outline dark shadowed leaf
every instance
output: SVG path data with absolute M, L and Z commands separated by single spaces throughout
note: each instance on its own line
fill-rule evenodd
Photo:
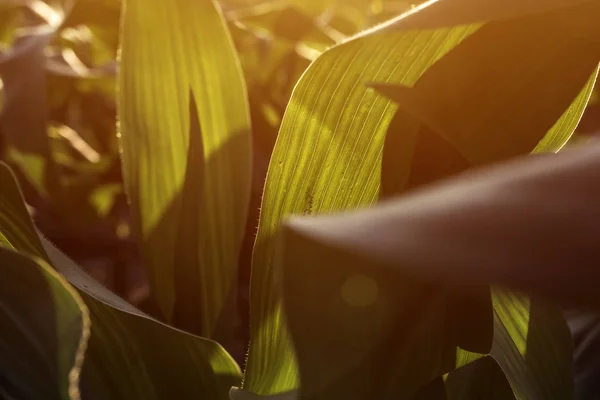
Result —
M 421 276 L 371 261 L 377 259 L 331 243 L 310 229 L 310 221 L 301 219 L 292 220 L 285 230 L 281 255 L 286 318 L 296 350 L 302 384 L 300 391 L 302 399 L 323 399 L 341 397 L 348 399 L 379 398 L 384 399 L 405 398 L 434 377 L 470 363 L 482 355 L 461 351 L 453 317 L 448 311 L 448 307 L 464 287 L 457 284 L 450 286 L 439 279 L 431 279 L 427 285 Z M 490 353 L 502 367 L 517 399 L 573 399 L 572 348 L 570 333 L 560 310 L 553 306 L 512 293 L 496 290 L 493 295 L 494 313 L 494 340 Z
M 42 260 L 32 258 L 5 247 L 8 243 L 0 239 L 0 324 L 0 399 L 16 399 L 80 400 L 79 383 L 80 373 L 90 332 L 90 321 L 87 308 L 77 293 L 61 276 Z
M 41 21 L 39 25 L 25 29 L 22 34 L 18 35 L 6 52 L 0 53 L 0 77 L 4 85 L 2 108 L 0 115 L 0 127 L 6 138 L 6 143 L 11 149 L 12 160 L 23 171 L 34 188 L 42 194 L 57 194 L 59 187 L 57 172 L 52 157 L 47 132 L 48 109 L 46 87 L 46 56 L 44 52 L 47 46 L 54 37 L 72 6 L 73 1 L 54 1 L 47 4 L 41 1 L 37 5 L 31 2 L 26 6 Z
M 412 400 L 448 400 L 446 389 L 443 378 L 439 377 L 433 380 L 420 388 L 416 393 Z
M 212 0 L 191 1 L 187 0 L 157 1 L 130 0 L 125 3 L 121 49 L 119 111 L 122 140 L 125 184 L 133 209 L 136 230 L 142 243 L 142 250 L 152 288 L 166 319 L 203 336 L 222 338 L 232 333 L 227 308 L 235 291 L 238 255 L 243 237 L 250 192 L 251 172 L 250 123 L 245 87 L 235 49 L 220 12 Z
M 82 375 L 82 391 L 96 398 L 121 400 L 140 399 L 196 399 L 200 396 L 211 399 L 227 400 L 230 387 L 239 384 L 240 372 L 235 362 L 218 343 L 183 332 L 163 324 L 144 314 L 95 281 L 44 238 L 40 239 L 29 217 L 15 180 L 8 168 L 0 163 L 0 232 L 4 243 L 8 243 L 15 249 L 49 261 L 79 292 L 89 310 L 92 323 L 91 335 Z
M 493 295 L 494 309 L 494 343 L 490 354 L 501 366 L 517 400 L 538 399 L 574 399 L 573 356 L 573 347 L 571 335 L 561 309 L 552 304 L 546 303 L 534 297 L 529 300 L 526 296 L 511 292 L 496 290 Z
M 287 325 L 290 331 L 298 361 L 301 383 L 300 394 L 302 399 L 329 399 L 333 398 L 356 399 L 385 399 L 408 398 L 429 381 L 475 359 L 478 355 L 459 352 L 453 321 L 446 316 L 452 288 L 427 284 L 401 275 L 347 252 L 317 242 L 290 223 L 284 230 L 280 256 L 284 298 Z
M 466 173 L 438 184 L 414 191 L 402 197 L 359 212 L 299 220 L 295 224 L 300 224 L 315 237 L 331 245 L 346 248 L 412 275 L 456 285 L 496 284 L 590 307 L 600 307 L 600 299 L 595 284 L 600 277 L 600 270 L 596 268 L 600 255 L 595 239 L 599 228 L 595 222 L 599 215 L 594 205 L 600 193 L 595 181 L 600 165 L 600 144 L 592 143 L 567 149 L 560 153 L 533 155 L 502 164 Z

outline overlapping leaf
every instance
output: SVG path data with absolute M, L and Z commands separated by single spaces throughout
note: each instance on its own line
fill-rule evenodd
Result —
M 598 162 L 600 147 L 597 143 L 581 148 L 570 149 L 556 155 L 538 156 L 463 176 L 372 209 L 348 215 L 316 218 L 312 221 L 304 220 L 302 230 L 313 238 L 330 246 L 349 250 L 354 258 L 362 257 L 397 270 L 409 277 L 461 287 L 494 283 L 579 305 L 598 307 L 600 303 L 595 284 L 599 277 L 597 266 L 599 254 L 595 241 L 599 229 L 594 223 L 597 213 L 593 205 L 600 194 L 594 181 L 600 167 Z M 568 330 L 558 310 L 543 303 L 530 303 L 513 295 L 504 295 L 495 299 L 496 320 L 495 345 L 491 353 L 502 366 L 518 398 L 571 398 L 574 393 L 570 377 L 571 353 Z M 545 323 L 533 323 L 536 319 Z
M 75 290 L 57 273 L 44 262 L 18 253 L 4 246 L 8 244 L 4 240 L 0 241 L 0 311 L 0 397 L 4 399 L 41 399 L 80 400 L 79 381 L 80 373 L 90 332 L 90 321 L 87 308 Z
M 365 87 L 364 83 L 375 80 L 397 82 L 414 83 L 427 67 L 477 28 L 469 27 L 451 29 L 372 36 L 351 41 L 328 51 L 311 66 L 297 85 L 286 113 L 271 160 L 264 194 L 258 235 L 254 251 L 251 294 L 251 322 L 252 338 L 243 388 L 257 394 L 272 394 L 295 388 L 297 384 L 297 374 L 290 343 L 283 325 L 278 292 L 273 277 L 274 235 L 283 217 L 290 214 L 306 214 L 351 208 L 376 201 L 378 185 L 380 155 L 387 127 L 394 114 L 394 105 Z
M 238 59 L 220 12 L 212 0 L 193 1 L 187 0 L 146 2 L 141 0 L 126 0 L 124 11 L 121 56 L 119 110 L 126 184 L 152 287 L 166 319 L 204 336 L 212 337 L 230 334 L 225 309 L 234 292 L 238 254 L 243 237 L 250 190 L 251 170 L 250 133 L 247 99 Z
M 40 240 L 30 219 L 13 176 L 5 165 L 0 165 L 0 231 L 5 243 L 9 243 L 17 250 L 48 260 L 77 289 L 90 311 L 92 326 L 90 341 L 82 374 L 82 391 L 95 397 L 126 400 L 138 398 L 149 399 L 195 399 L 201 396 L 212 399 L 227 399 L 229 388 L 239 383 L 240 370 L 233 360 L 219 344 L 210 340 L 197 337 L 162 324 L 139 311 L 95 281 L 45 239 Z
M 399 33 L 393 31 L 406 28 L 403 18 L 335 47 L 322 55 L 308 70 L 298 84 L 286 112 L 271 162 L 264 194 L 258 235 L 254 252 L 251 296 L 252 306 L 252 338 L 244 384 L 246 391 L 269 395 L 297 387 L 297 373 L 281 310 L 276 278 L 274 237 L 283 217 L 292 214 L 314 214 L 354 208 L 374 203 L 378 196 L 381 155 L 386 130 L 391 124 L 397 130 L 403 144 L 394 173 L 400 182 L 411 174 L 412 156 L 420 138 L 421 122 L 417 113 L 406 113 L 394 119 L 394 106 L 373 96 L 363 85 L 371 80 L 412 86 L 435 60 L 448 52 L 461 52 L 461 46 L 451 51 L 458 43 L 472 40 L 481 30 L 505 32 L 508 38 L 520 34 L 511 20 L 489 22 L 478 31 L 479 25 L 463 26 L 450 29 L 424 30 Z M 571 59 L 547 60 L 542 58 L 528 61 L 543 69 L 555 61 L 578 77 L 567 85 L 571 89 L 559 94 L 564 108 L 539 115 L 534 107 L 519 114 L 533 125 L 551 130 L 542 146 L 559 147 L 568 139 L 581 115 L 593 85 L 593 74 L 597 63 L 584 58 L 579 65 Z M 547 28 L 556 32 L 544 36 L 536 35 L 536 45 L 544 48 L 553 46 L 555 37 L 569 28 L 561 22 Z M 481 162 L 533 150 L 534 142 L 529 149 L 517 146 L 509 152 L 488 152 L 478 156 Z M 590 42 L 586 37 L 566 34 L 565 42 L 575 45 Z M 556 20 L 556 13 L 546 13 L 529 19 L 540 25 L 540 19 Z M 504 93 L 525 82 L 508 82 L 495 90 Z M 504 64 L 525 62 L 508 51 Z M 462 20 L 440 21 L 422 27 L 445 26 Z M 533 80 L 527 90 L 542 92 L 539 85 Z M 589 10 L 588 4 L 578 9 L 585 19 Z M 476 14 L 476 20 L 487 20 L 490 14 Z M 543 135 L 543 128 L 538 128 L 538 141 Z M 589 24 L 583 24 L 589 34 L 592 29 Z M 493 52 L 495 43 L 491 41 L 489 51 Z M 428 8 L 421 11 L 426 20 Z M 509 130 L 504 142 L 510 143 Z M 502 56 L 500 46 L 495 57 Z M 385 242 L 385 235 L 376 238 Z M 445 58 L 441 58 L 440 65 L 446 63 Z
M 354 252 L 352 248 L 329 244 L 327 237 L 303 229 L 311 223 L 289 225 L 284 236 L 282 259 L 286 320 L 293 339 L 302 381 L 300 392 L 302 399 L 322 399 L 342 397 L 349 399 L 376 398 L 406 398 L 434 377 L 477 360 L 481 355 L 460 349 L 461 331 L 456 329 L 456 320 L 450 310 L 457 294 L 467 292 L 472 288 L 468 284 L 447 286 L 442 279 L 431 279 L 428 285 L 418 274 L 398 272 L 372 261 L 375 257 Z M 503 368 L 517 399 L 547 398 L 552 399 L 568 399 L 573 397 L 572 348 L 570 333 L 559 309 L 512 293 L 496 291 L 494 295 L 494 341 L 490 353 Z M 464 390 L 477 390 L 478 381 L 474 380 L 465 386 Z M 392 242 L 392 237 L 379 235 L 376 240 Z M 475 320 L 480 315 L 472 314 L 468 318 Z

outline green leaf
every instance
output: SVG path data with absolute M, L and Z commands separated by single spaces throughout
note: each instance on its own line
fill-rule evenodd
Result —
M 279 294 L 273 277 L 274 237 L 281 220 L 289 214 L 307 214 L 351 208 L 372 203 L 377 199 L 380 156 L 387 127 L 395 112 L 393 104 L 365 87 L 364 83 L 376 80 L 400 83 L 414 83 L 423 71 L 446 52 L 474 31 L 476 27 L 460 27 L 452 29 L 368 36 L 349 41 L 326 52 L 309 68 L 297 85 L 285 115 L 271 160 L 263 198 L 259 229 L 254 251 L 251 293 L 251 342 L 243 388 L 249 392 L 263 395 L 284 392 L 297 387 L 297 373 L 291 345 L 283 324 Z
M 144 314 L 95 281 L 44 238 L 40 239 L 28 215 L 16 182 L 9 169 L 0 163 L 0 238 L 15 249 L 47 260 L 77 289 L 89 309 L 92 322 L 91 336 L 82 373 L 82 389 L 100 398 L 120 400 L 141 399 L 196 399 L 200 396 L 205 398 L 227 400 L 230 387 L 239 384 L 240 374 L 239 368 L 226 351 L 216 342 L 189 334 L 163 324 Z
M 395 105 L 375 96 L 364 85 L 374 81 L 412 87 L 431 66 L 446 63 L 444 55 L 452 57 L 453 51 L 464 52 L 457 44 L 467 42 L 482 29 L 509 33 L 508 38 L 514 41 L 514 22 L 509 20 L 446 29 L 397 32 L 389 28 L 398 24 L 401 29 L 403 18 L 356 37 L 327 51 L 312 64 L 297 85 L 284 118 L 270 164 L 262 204 L 259 228 L 254 250 L 251 295 L 251 341 L 243 388 L 252 393 L 265 395 L 287 391 L 298 387 L 297 367 L 282 314 L 275 263 L 275 237 L 284 217 L 295 214 L 316 214 L 357 208 L 375 203 L 379 195 L 381 164 L 383 143 L 387 152 L 389 141 L 395 141 L 399 153 L 391 151 L 387 159 L 392 164 L 382 167 L 389 171 L 392 192 L 405 190 L 407 181 L 412 186 L 429 181 L 427 175 L 412 177 L 413 161 L 424 160 L 420 156 L 413 159 L 425 137 L 437 139 L 437 133 L 422 127 L 419 116 L 403 111 L 395 114 Z M 593 77 L 571 106 L 565 100 L 564 108 L 556 112 L 538 115 L 535 106 L 519 114 L 550 130 L 541 146 L 565 142 L 579 120 L 593 83 Z M 585 77 L 576 63 L 574 67 L 581 85 L 574 91 L 575 83 L 570 82 L 571 100 L 581 91 L 596 65 L 589 62 Z M 468 168 L 469 164 L 459 153 L 448 158 L 448 171 Z M 514 58 L 518 53 L 505 54 L 510 62 L 525 68 L 531 60 Z M 475 154 L 477 161 L 488 157 L 490 161 L 509 154 L 486 151 L 483 155 Z M 555 39 L 555 33 L 547 34 L 535 45 L 545 47 Z M 395 138 L 385 137 L 388 127 L 398 132 Z M 541 68 L 554 60 L 533 60 Z M 548 26 L 548 31 L 561 31 L 565 26 Z M 553 12 L 544 15 L 550 22 L 557 18 Z M 570 35 L 572 45 L 578 45 L 579 38 Z M 511 154 L 522 152 L 524 148 L 511 149 Z M 488 50 L 493 52 L 496 42 L 491 42 Z M 503 95 L 507 87 L 495 87 Z M 493 128 L 486 126 L 481 136 Z M 363 227 L 354 227 L 356 233 L 361 232 Z M 429 7 L 419 11 L 427 15 Z M 535 141 L 527 151 L 534 150 Z M 379 240 L 387 235 L 376 235 Z M 556 122 L 564 111 L 563 118 Z
M 0 397 L 4 399 L 45 399 L 80 400 L 79 377 L 90 332 L 90 321 L 87 308 L 77 293 L 64 279 L 42 260 L 32 258 L 0 246 L 0 329 L 2 333 L 0 341 Z
M 419 389 L 415 394 L 413 400 L 448 400 L 446 389 L 443 378 L 442 377 L 438 377 Z
M 120 73 L 119 115 L 122 140 L 125 184 L 133 209 L 135 226 L 142 243 L 142 250 L 152 289 L 167 320 L 207 337 L 218 337 L 231 333 L 226 308 L 235 292 L 238 256 L 245 229 L 251 179 L 251 151 L 249 114 L 245 88 L 238 59 L 229 34 L 220 12 L 212 0 L 191 1 L 185 0 L 148 2 L 141 0 L 126 0 L 124 4 Z

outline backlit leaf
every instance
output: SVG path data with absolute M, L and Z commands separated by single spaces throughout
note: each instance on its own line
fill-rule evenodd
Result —
M 226 307 L 235 289 L 238 254 L 243 237 L 250 191 L 251 161 L 249 114 L 245 88 L 239 64 L 229 33 L 219 10 L 212 0 L 192 1 L 188 0 L 160 1 L 126 0 L 124 10 L 120 66 L 119 112 L 122 141 L 125 183 L 133 210 L 136 230 L 142 243 L 142 250 L 152 289 L 167 320 L 206 337 L 217 337 L 231 333 Z
M 462 26 L 445 29 L 396 32 L 387 25 L 354 38 L 327 51 L 312 64 L 297 85 L 285 115 L 269 167 L 254 254 L 251 294 L 251 342 L 243 389 L 256 394 L 273 394 L 297 388 L 297 371 L 281 308 L 275 264 L 275 236 L 283 218 L 293 214 L 317 214 L 350 209 L 375 203 L 379 194 L 382 150 L 388 126 L 398 131 L 400 145 L 391 174 L 398 185 L 395 189 L 402 189 L 411 180 L 413 157 L 423 136 L 420 116 L 415 113 L 394 114 L 394 105 L 375 97 L 364 85 L 374 81 L 413 87 L 430 66 L 443 65 L 454 51 L 462 52 L 460 43 L 466 43 L 483 29 L 507 33 L 510 41 L 514 41 L 513 20 L 499 20 L 482 25 Z M 592 74 L 597 63 L 585 60 L 586 71 L 574 63 L 574 71 L 582 72 L 565 97 L 562 110 L 540 115 L 535 107 L 526 104 L 520 116 L 531 120 L 532 125 L 545 127 L 548 132 L 543 146 L 565 142 L 572 132 L 588 99 L 593 83 Z M 532 142 L 529 149 L 515 146 L 506 152 L 474 154 L 475 160 L 491 160 L 533 150 L 537 142 Z M 508 52 L 504 61 L 517 65 L 534 63 L 539 68 L 546 68 L 556 60 L 518 58 L 518 53 Z M 552 46 L 555 33 L 537 37 L 536 46 Z M 496 87 L 498 97 L 511 89 L 510 85 Z M 547 26 L 549 30 L 561 31 L 567 29 L 563 24 Z M 572 45 L 580 44 L 581 37 L 566 36 Z M 555 21 L 556 14 L 546 13 L 539 18 Z M 481 138 L 492 127 L 482 125 Z M 393 22 L 402 29 L 403 18 Z M 387 241 L 385 234 L 377 236 L 377 240 Z M 358 236 L 363 227 L 353 226 Z M 491 41 L 489 51 L 493 50 L 497 42 Z M 468 163 L 451 167 L 468 168 Z M 493 40 L 504 40 L 499 33 Z M 427 15 L 431 10 L 424 8 L 421 12 Z

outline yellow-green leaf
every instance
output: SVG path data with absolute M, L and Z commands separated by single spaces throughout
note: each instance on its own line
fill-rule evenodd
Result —
M 297 85 L 285 115 L 271 160 L 264 192 L 258 233 L 253 256 L 251 287 L 251 341 L 243 389 L 256 394 L 273 394 L 297 388 L 297 369 L 289 339 L 283 323 L 279 292 L 273 277 L 274 237 L 283 218 L 291 214 L 311 214 L 351 208 L 372 203 L 377 200 L 381 154 L 387 127 L 395 112 L 395 105 L 367 88 L 365 84 L 374 80 L 408 84 L 414 83 L 426 68 L 467 36 L 475 31 L 477 27 L 459 27 L 451 29 L 366 36 L 349 41 L 326 52 L 309 68 Z
M 90 321 L 87 308 L 77 293 L 61 276 L 42 260 L 24 255 L 0 245 L 0 330 L 0 378 L 0 398 L 11 399 L 80 400 L 80 373 L 90 332 Z
M 92 330 L 85 363 L 82 372 L 82 391 L 101 398 L 120 400 L 143 399 L 196 399 L 200 397 L 219 400 L 227 400 L 230 387 L 239 384 L 241 374 L 238 366 L 227 352 L 216 342 L 192 335 L 163 324 L 144 314 L 102 286 L 64 255 L 44 238 L 40 239 L 29 216 L 15 180 L 10 171 L 4 164 L 0 164 L 0 239 L 4 246 L 8 245 L 21 252 L 45 259 L 75 287 L 90 311 Z
M 387 128 L 394 123 L 404 144 L 397 157 L 396 176 L 400 182 L 411 175 L 412 155 L 418 142 L 421 123 L 417 115 L 406 114 L 394 122 L 395 106 L 375 96 L 363 86 L 372 81 L 413 86 L 431 65 L 443 65 L 445 53 L 452 58 L 452 51 L 464 51 L 456 44 L 467 42 L 482 29 L 508 33 L 506 40 L 517 41 L 513 20 L 494 21 L 484 24 L 433 30 L 417 30 L 400 33 L 388 28 L 395 24 L 402 30 L 402 18 L 350 40 L 327 51 L 313 63 L 297 85 L 285 115 L 270 164 L 263 198 L 259 228 L 254 251 L 251 296 L 251 341 L 243 388 L 250 392 L 263 395 L 283 392 L 297 387 L 297 368 L 284 320 L 276 276 L 274 239 L 283 219 L 290 214 L 315 214 L 350 209 L 373 204 L 379 196 L 381 157 Z M 570 83 L 570 91 L 562 100 L 564 109 L 539 116 L 536 108 L 525 104 L 523 114 L 538 126 L 546 126 L 549 131 L 542 147 L 565 142 L 571 135 L 587 102 L 593 83 L 589 77 L 596 66 L 586 58 L 583 63 L 588 69 L 583 76 L 581 65 L 572 65 L 579 81 Z M 544 68 L 557 60 L 521 59 L 509 52 L 504 56 L 514 64 L 529 68 L 528 62 Z M 537 46 L 552 46 L 555 35 L 549 34 L 538 38 Z M 498 155 L 488 152 L 476 157 L 493 159 L 508 156 L 508 152 Z M 566 35 L 572 45 L 578 45 L 583 38 L 576 35 Z M 555 21 L 557 11 L 534 17 Z M 512 89 L 510 85 L 496 87 L 499 96 Z M 557 23 L 547 28 L 560 32 L 568 28 Z M 428 12 L 438 12 L 433 7 L 421 9 L 425 19 Z M 492 126 L 482 126 L 482 138 Z M 510 150 L 515 154 L 525 151 L 520 147 Z M 571 59 L 560 59 L 563 65 L 572 63 Z M 498 43 L 491 41 L 489 51 Z M 527 151 L 534 151 L 535 141 Z M 500 34 L 493 40 L 504 40 Z M 580 43 L 589 43 L 588 37 Z
M 250 125 L 245 87 L 236 53 L 220 11 L 212 0 L 182 0 L 164 1 L 124 0 L 119 86 L 119 111 L 125 181 L 152 289 L 167 320 L 207 337 L 228 335 L 226 306 L 233 292 L 236 280 L 238 254 L 243 237 L 250 191 L 251 172 Z

